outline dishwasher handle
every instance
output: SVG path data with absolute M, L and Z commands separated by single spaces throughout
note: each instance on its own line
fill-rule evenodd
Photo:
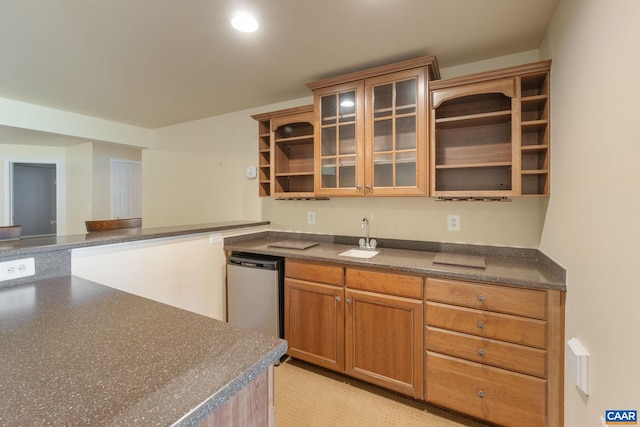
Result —
M 250 257 L 241 257 L 232 255 L 228 259 L 228 265 L 235 265 L 248 268 L 253 268 L 271 270 L 278 270 L 281 261 L 277 259 L 262 259 Z

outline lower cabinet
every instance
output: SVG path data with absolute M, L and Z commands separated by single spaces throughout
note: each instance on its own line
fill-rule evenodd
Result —
M 558 427 L 563 425 L 563 394 L 564 292 L 530 289 L 468 281 L 432 278 L 417 274 L 408 274 L 380 269 L 355 267 L 295 260 L 285 260 L 285 338 L 289 343 L 289 355 L 351 376 L 391 390 L 503 426 Z
M 423 277 L 418 275 L 406 275 L 389 272 L 359 269 L 288 260 L 285 264 L 285 337 L 289 342 L 289 355 L 416 398 L 423 398 L 423 304 L 422 299 Z M 335 280 L 335 268 L 341 268 L 344 273 L 346 288 L 339 285 L 340 280 Z M 402 289 L 406 286 L 412 289 L 393 293 L 393 289 Z
M 563 296 L 559 291 L 536 290 L 463 281 L 428 278 L 425 289 L 425 400 L 503 426 L 549 427 L 563 425 L 562 411 L 563 375 L 561 366 L 563 342 Z
M 284 300 L 285 338 L 288 342 L 288 355 L 335 371 L 344 372 L 345 363 L 344 320 L 344 270 L 342 266 L 306 263 L 286 260 L 285 265 L 285 296 Z
M 374 270 L 346 267 L 346 374 L 416 398 L 423 398 L 423 307 L 422 296 L 424 277 L 419 275 L 400 274 L 381 270 Z

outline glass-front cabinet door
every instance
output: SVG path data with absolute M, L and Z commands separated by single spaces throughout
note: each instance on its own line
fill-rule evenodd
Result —
M 366 117 L 365 140 L 368 144 L 365 159 L 365 195 L 425 195 L 427 190 L 426 174 L 427 156 L 427 120 L 425 86 L 425 69 L 419 68 L 390 74 L 366 80 L 365 92 L 366 96 Z
M 364 109 L 364 82 L 359 82 L 315 91 L 316 119 L 316 150 L 316 170 L 315 191 L 316 195 L 363 195 L 364 182 L 364 173 L 363 169 L 364 153 L 363 149 L 364 127 L 363 113 Z
M 428 190 L 427 182 L 428 82 L 430 78 L 440 78 L 434 56 L 427 56 L 306 84 L 314 92 L 315 128 L 315 196 L 425 196 Z

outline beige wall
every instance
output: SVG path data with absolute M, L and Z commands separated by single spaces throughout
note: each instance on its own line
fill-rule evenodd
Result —
M 246 179 L 246 167 L 257 165 L 257 123 L 249 116 L 271 109 L 279 109 L 311 102 L 311 98 L 287 102 L 259 109 L 247 110 L 153 130 L 152 149 L 143 151 L 143 215 L 145 227 L 206 223 L 231 220 L 260 220 L 262 216 L 260 200 L 257 196 L 258 192 L 257 180 Z
M 640 228 L 637 220 L 640 209 L 640 141 L 638 129 L 640 82 L 640 3 L 636 0 L 563 0 L 557 10 L 541 51 L 552 58 L 552 178 L 553 188 L 541 241 L 540 249 L 568 268 L 568 288 L 566 310 L 566 338 L 578 337 L 590 353 L 590 393 L 587 397 L 577 390 L 570 378 L 566 377 L 565 398 L 566 427 L 598 426 L 605 409 L 640 409 L 640 311 L 637 306 L 640 295 L 640 281 L 634 269 L 638 263 Z
M 89 142 L 72 146 L 66 148 L 67 167 L 65 171 L 67 179 L 66 192 L 67 196 L 67 203 L 65 207 L 66 220 L 64 222 L 64 228 L 59 224 L 58 234 L 65 235 L 82 234 L 86 232 L 84 221 L 91 219 L 92 201 L 92 197 L 93 190 L 92 183 L 93 167 L 92 163 L 93 151 L 93 143 Z

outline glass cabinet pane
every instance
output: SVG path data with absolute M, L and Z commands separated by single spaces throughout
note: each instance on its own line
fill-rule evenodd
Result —
M 373 104 L 374 112 L 374 118 L 386 117 L 392 114 L 393 108 L 393 84 L 385 84 L 385 85 L 374 86 L 374 100 Z
M 396 150 L 403 150 L 416 149 L 417 139 L 416 116 L 410 116 L 396 119 Z
M 356 110 L 355 101 L 355 91 L 348 92 L 339 94 L 339 119 L 340 123 L 351 122 L 355 121 L 355 108 Z
M 321 180 L 323 188 L 336 188 L 337 179 L 336 181 L 337 169 L 335 159 L 323 159 L 321 165 Z
M 396 83 L 396 114 L 408 114 L 416 112 L 416 99 L 417 87 L 415 79 L 412 79 Z
M 321 121 L 322 125 L 326 125 L 335 124 L 337 120 L 337 102 L 335 96 L 326 96 L 321 98 Z
M 354 155 L 356 152 L 355 125 L 352 124 L 340 126 L 339 131 L 339 155 Z
M 374 181 L 373 185 L 377 188 L 386 187 L 394 187 L 393 178 L 393 170 L 394 166 L 393 161 L 393 154 L 377 154 L 374 158 L 374 171 L 373 176 Z
M 336 154 L 337 139 L 336 136 L 336 128 L 334 127 L 322 128 L 321 139 L 321 156 L 332 156 Z
M 356 186 L 356 173 L 355 156 L 346 156 L 340 158 L 339 177 L 338 175 L 339 188 L 351 188 Z
M 398 187 L 408 187 L 415 186 L 417 181 L 417 166 L 416 151 L 400 152 L 396 156 L 396 180 L 395 185 Z
M 389 119 L 387 120 L 380 120 L 374 122 L 374 152 L 380 152 L 389 151 L 393 150 L 393 121 Z

